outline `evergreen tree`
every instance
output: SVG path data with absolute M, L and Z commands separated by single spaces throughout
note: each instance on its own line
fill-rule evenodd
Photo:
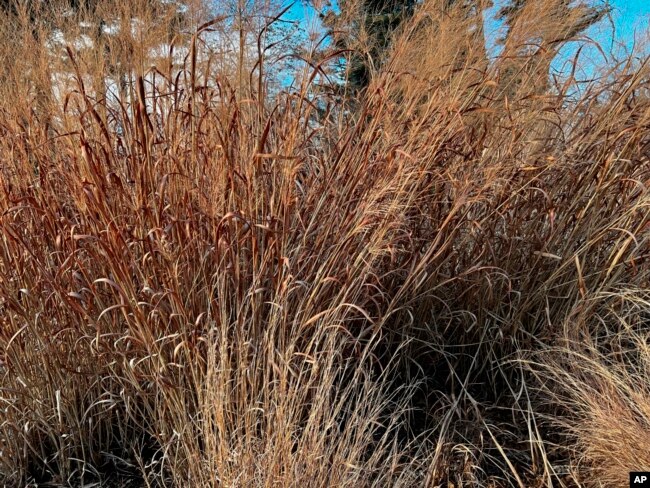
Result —
M 510 0 L 498 11 L 498 18 L 506 25 L 506 35 L 499 41 L 504 47 L 504 56 L 501 67 L 501 77 L 510 95 L 526 84 L 536 93 L 544 93 L 548 88 L 548 79 L 552 62 L 563 45 L 602 19 L 609 11 L 608 4 L 585 0 Z M 348 87 L 356 91 L 367 86 L 374 71 L 381 66 L 395 30 L 413 14 L 420 1 L 416 0 L 339 0 L 337 12 L 330 8 L 322 13 L 323 20 L 330 33 L 336 48 L 348 51 L 346 70 Z M 454 12 L 462 22 L 468 21 L 471 29 L 470 35 L 477 36 L 479 42 L 485 44 L 483 22 L 483 11 L 491 5 L 491 0 L 440 0 L 440 8 Z M 461 55 L 457 60 L 459 67 L 463 67 L 464 59 Z M 483 51 L 483 56 L 487 67 L 487 53 Z
M 339 13 L 334 13 L 331 9 L 322 16 L 325 24 L 328 28 L 337 48 L 351 51 L 347 64 L 347 79 L 349 86 L 356 90 L 364 88 L 370 80 L 373 71 L 380 66 L 397 28 L 414 14 L 420 0 L 340 0 L 339 5 Z M 455 12 L 472 28 L 468 35 L 479 38 L 481 43 L 485 45 L 483 19 L 483 11 L 491 4 L 490 0 L 440 0 L 439 7 L 446 12 Z M 483 56 L 487 63 L 487 54 L 483 50 Z M 462 63 L 460 57 L 457 62 Z
M 331 10 L 323 15 L 323 20 L 331 35 L 337 48 L 352 51 L 348 58 L 347 73 L 347 79 L 350 86 L 356 90 L 363 88 L 369 83 L 373 69 L 381 64 L 383 54 L 390 44 L 391 36 L 403 21 L 412 15 L 417 4 L 417 0 L 340 0 L 339 5 L 340 13 L 336 14 Z

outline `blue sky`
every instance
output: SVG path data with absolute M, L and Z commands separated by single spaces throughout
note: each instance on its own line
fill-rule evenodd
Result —
M 613 8 L 612 19 L 604 21 L 589 30 L 586 34 L 597 42 L 601 44 L 606 53 L 613 49 L 619 52 L 621 48 L 629 50 L 634 43 L 636 37 L 637 42 L 644 39 L 650 43 L 650 0 L 609 0 Z M 310 8 L 305 6 L 304 1 L 296 0 L 287 18 L 302 21 L 314 13 Z M 603 61 L 602 57 L 595 48 L 588 48 L 583 52 L 581 65 L 586 66 L 592 66 Z M 565 60 L 571 57 L 575 50 L 575 45 L 565 47 L 555 65 L 559 71 Z M 488 20 L 487 31 L 496 34 L 499 25 Z M 488 14 L 489 18 L 505 0 L 495 0 L 495 6 Z M 492 30 L 489 24 L 493 25 Z M 288 1 L 284 4 L 292 3 Z
M 616 28 L 620 37 L 631 40 L 635 29 L 647 28 L 647 24 L 650 14 L 650 0 L 609 0 L 614 9 L 613 15 Z M 293 7 L 288 18 L 298 20 L 304 18 L 305 12 L 310 9 L 305 7 L 304 2 L 297 0 L 294 2 L 289 1 L 283 2 L 287 5 L 293 3 Z M 496 4 L 504 3 L 503 0 L 496 0 Z M 645 19 L 645 26 L 642 25 Z
M 615 26 L 618 32 L 616 35 L 630 43 L 633 38 L 635 30 L 641 34 L 648 33 L 648 22 L 650 18 L 650 0 L 615 0 L 611 2 L 614 8 L 614 14 Z
M 586 35 L 598 42 L 606 53 L 612 52 L 618 55 L 625 55 L 631 53 L 633 46 L 637 52 L 649 53 L 647 44 L 650 40 L 650 0 L 609 0 L 612 7 L 611 19 L 605 19 L 599 24 L 589 29 Z M 604 64 L 603 55 L 592 45 L 584 49 L 581 62 L 583 76 L 588 78 L 596 66 Z M 575 52 L 576 45 L 566 47 L 556 60 L 555 68 L 561 72 L 565 60 Z

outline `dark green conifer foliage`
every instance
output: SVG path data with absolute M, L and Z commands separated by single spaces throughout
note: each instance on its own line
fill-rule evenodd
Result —
M 418 2 L 414 0 L 361 0 L 360 4 L 352 0 L 340 0 L 339 4 L 340 14 L 335 14 L 331 11 L 322 17 L 328 29 L 329 28 L 337 48 L 342 49 L 350 49 L 355 51 L 350 55 L 348 69 L 348 84 L 354 90 L 362 89 L 369 83 L 373 68 L 381 64 L 382 56 L 389 45 L 392 35 L 402 22 L 412 15 Z M 355 35 L 363 31 L 368 37 L 366 44 L 368 48 L 366 52 L 358 52 L 351 43 L 350 34 Z M 351 8 L 358 8 L 357 14 L 351 25 L 346 26 L 345 30 L 340 30 L 339 20 L 341 16 L 350 14 Z

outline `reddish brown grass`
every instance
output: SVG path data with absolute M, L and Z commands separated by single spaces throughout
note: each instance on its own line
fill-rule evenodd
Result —
M 168 28 L 168 16 L 107 1 L 101 4 L 104 16 L 141 18 L 157 28 L 94 41 L 93 48 L 59 47 L 54 57 L 40 42 L 54 24 L 74 40 L 80 20 L 41 10 L 42 32 L 35 34 L 25 19 L 1 19 L 0 171 L 0 478 L 7 485 L 109 483 L 190 486 L 525 486 L 569 485 L 584 476 L 610 487 L 642 460 L 634 452 L 646 445 L 647 371 L 642 339 L 647 332 L 648 241 L 650 237 L 648 64 L 632 61 L 609 66 L 598 80 L 579 87 L 572 78 L 541 93 L 544 63 L 533 55 L 521 61 L 517 83 L 507 54 L 486 64 L 479 38 L 441 14 L 439 1 L 428 1 L 396 38 L 387 59 L 359 100 L 347 101 L 315 86 L 328 62 L 313 51 L 290 89 L 275 93 L 263 68 L 272 62 L 256 46 L 234 59 L 208 42 L 210 35 L 233 35 L 232 17 L 204 18 L 195 9 L 166 56 L 151 54 Z M 618 322 L 593 304 L 602 296 L 635 303 L 635 313 Z M 637 353 L 608 362 L 614 338 L 632 336 Z M 552 446 L 555 438 L 576 439 L 578 448 Z M 105 89 L 103 80 L 124 80 L 116 94 Z M 422 52 L 423 42 L 446 49 Z M 594 346 L 604 334 L 610 350 Z M 544 366 L 532 358 L 542 350 Z M 99 53 L 99 41 L 112 45 Z

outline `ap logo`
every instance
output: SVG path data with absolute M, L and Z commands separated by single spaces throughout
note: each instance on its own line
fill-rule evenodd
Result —
M 650 472 L 630 472 L 630 488 L 650 488 Z

